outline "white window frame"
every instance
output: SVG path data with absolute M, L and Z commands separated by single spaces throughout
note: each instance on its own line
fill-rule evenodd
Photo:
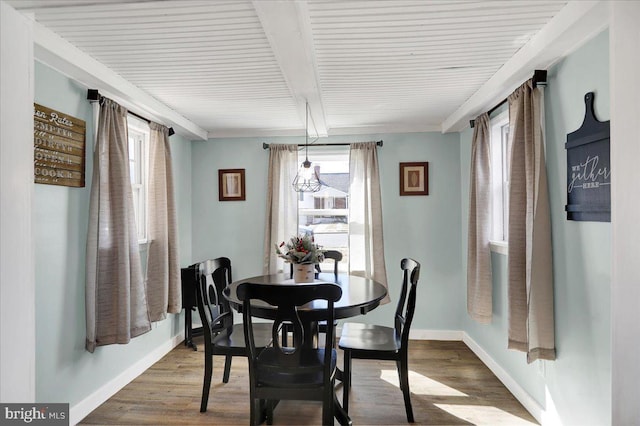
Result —
M 347 223 L 347 245 L 343 248 L 339 248 L 345 258 L 339 263 L 339 270 L 344 273 L 348 272 L 348 221 L 349 223 L 348 214 L 349 211 L 348 206 L 349 201 L 348 194 L 345 209 L 330 208 L 316 209 L 314 204 L 311 207 L 305 208 L 299 204 L 304 201 L 304 197 L 312 197 L 314 193 L 300 193 L 298 212 L 298 220 L 299 230 L 308 228 L 306 224 L 299 220 L 304 216 L 337 216 L 346 217 Z M 320 171 L 321 175 L 326 172 L 332 172 L 327 169 L 326 162 L 336 162 L 342 159 L 346 160 L 346 173 L 349 173 L 349 147 L 341 147 L 315 147 L 309 153 L 309 159 L 312 163 L 312 167 L 319 165 L 321 166 Z M 322 266 L 323 272 L 326 268 Z
M 491 219 L 492 222 L 490 245 L 492 250 L 499 253 L 506 254 L 508 245 L 508 221 L 509 169 L 509 148 L 508 143 L 509 121 L 509 111 L 505 110 L 490 120 L 491 144 Z
M 133 152 L 133 158 L 129 158 L 130 176 L 134 201 L 134 206 L 136 226 L 139 245 L 148 243 L 148 179 L 149 157 L 149 149 L 150 129 L 148 123 L 129 114 L 127 118 L 128 128 L 128 143 L 135 146 L 129 146 L 129 153 Z M 133 166 L 134 170 L 130 170 Z

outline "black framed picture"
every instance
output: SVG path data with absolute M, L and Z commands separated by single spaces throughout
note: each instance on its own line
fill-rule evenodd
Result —
M 400 163 L 400 196 L 413 195 L 428 195 L 428 162 L 406 162 L 404 163 Z
M 246 199 L 245 190 L 245 169 L 218 169 L 219 191 L 219 201 L 243 201 Z

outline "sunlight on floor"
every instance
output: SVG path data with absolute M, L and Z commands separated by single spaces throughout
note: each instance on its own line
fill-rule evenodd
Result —
M 434 404 L 437 407 L 461 419 L 463 419 L 475 425 L 497 426 L 498 425 L 512 426 L 527 425 L 535 425 L 535 424 L 498 408 L 490 406 L 468 405 Z
M 411 393 L 418 395 L 447 396 L 459 396 L 466 397 L 467 395 L 457 390 L 425 376 L 410 370 L 409 373 L 409 380 Z M 381 370 L 381 379 L 399 388 L 399 380 L 397 370 Z

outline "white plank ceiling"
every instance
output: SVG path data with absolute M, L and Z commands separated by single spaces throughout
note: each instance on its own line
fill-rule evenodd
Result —
M 333 134 L 442 130 L 444 121 L 453 114 L 566 6 L 566 1 L 545 0 L 523 1 L 415 1 L 399 0 L 357 1 L 171 0 L 161 1 L 115 0 L 13 0 L 9 4 L 21 11 L 32 13 L 36 22 L 59 36 L 214 137 L 304 134 L 305 102 L 309 102 L 314 126 L 320 135 Z

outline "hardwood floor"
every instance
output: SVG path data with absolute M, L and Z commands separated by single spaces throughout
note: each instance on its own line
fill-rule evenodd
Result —
M 86 425 L 201 425 L 222 425 L 249 424 L 248 371 L 246 358 L 234 357 L 229 384 L 221 383 L 223 357 L 216 357 L 208 410 L 204 413 L 199 413 L 203 374 L 203 349 L 202 338 L 196 338 L 199 351 L 194 351 L 181 344 L 153 366 L 95 410 L 80 423 Z M 445 341 L 410 341 L 410 384 L 416 424 L 433 425 L 527 425 L 538 424 L 535 420 L 464 343 Z M 354 425 L 407 425 L 401 390 L 398 389 L 398 379 L 394 362 L 353 360 L 353 378 L 349 413 Z M 274 425 L 315 425 L 321 423 L 321 407 L 318 402 L 282 401 L 274 411 Z M 340 385 L 337 390 L 342 398 Z

